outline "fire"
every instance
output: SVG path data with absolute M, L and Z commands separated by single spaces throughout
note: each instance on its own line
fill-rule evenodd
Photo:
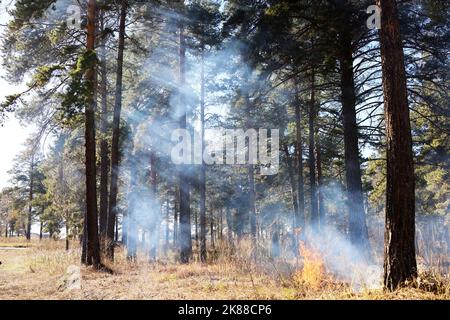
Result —
M 303 264 L 302 269 L 295 274 L 294 279 L 297 283 L 303 284 L 315 289 L 319 289 L 323 280 L 325 276 L 325 264 L 323 259 L 321 255 L 317 252 L 307 247 L 304 242 L 300 242 L 300 255 L 303 259 Z

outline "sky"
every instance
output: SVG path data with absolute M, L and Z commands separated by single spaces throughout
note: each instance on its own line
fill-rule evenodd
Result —
M 30 126 L 22 126 L 16 118 L 12 115 L 8 115 L 7 119 L 4 124 L 0 128 L 0 190 L 8 185 L 9 176 L 7 172 L 12 168 L 12 162 L 15 156 L 24 148 L 23 144 L 27 138 L 34 132 Z M 3 102 L 6 96 L 12 94 L 17 93 L 24 89 L 25 85 L 19 86 L 9 83 L 4 78 L 5 72 L 0 57 L 0 103 Z M 8 21 L 9 16 L 5 11 L 4 5 L 0 5 L 0 24 L 3 25 Z M 4 27 L 0 26 L 0 32 L 4 33 Z

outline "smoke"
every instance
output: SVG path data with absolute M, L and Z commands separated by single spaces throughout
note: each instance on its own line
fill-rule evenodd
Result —
M 354 290 L 369 289 L 375 289 L 381 287 L 382 275 L 382 269 L 379 263 L 372 263 L 367 260 L 367 253 L 362 251 L 360 246 L 352 244 L 345 235 L 330 226 L 326 226 L 317 231 L 307 232 L 303 239 L 309 248 L 320 255 L 328 272 L 332 274 L 338 279 L 347 282 L 352 285 Z

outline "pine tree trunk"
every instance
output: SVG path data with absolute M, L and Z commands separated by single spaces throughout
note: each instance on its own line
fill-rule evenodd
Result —
M 211 210 L 210 225 L 210 232 L 211 244 L 211 248 L 214 249 L 215 247 L 215 241 L 214 224 L 214 212 L 215 211 Z
M 156 259 L 159 237 L 159 217 L 155 217 L 151 216 L 150 219 L 151 221 L 149 238 L 150 240 L 150 244 L 149 257 L 150 261 L 156 261 Z M 157 194 L 157 180 L 156 159 L 156 155 L 153 149 L 150 153 L 150 182 L 152 194 L 152 199 L 156 200 Z
M 138 232 L 136 222 L 133 214 L 136 206 L 136 198 L 133 196 L 129 197 L 127 221 L 126 225 L 127 227 L 127 260 L 132 261 L 136 261 L 137 257 L 137 242 Z M 137 169 L 134 164 L 136 159 L 136 155 L 133 151 L 130 161 L 131 164 L 130 169 L 130 181 L 129 194 L 132 195 L 136 192 L 137 184 Z
M 170 242 L 170 202 L 168 198 L 166 201 L 166 227 L 165 240 L 165 244 L 164 249 L 166 255 L 167 253 L 169 248 Z
M 69 249 L 69 232 L 68 223 L 66 220 L 65 227 L 66 234 L 65 243 L 65 248 L 67 252 Z
M 326 225 L 325 212 L 323 193 L 322 187 L 323 187 L 322 161 L 321 150 L 319 139 L 317 134 L 316 151 L 317 173 L 318 190 L 317 194 L 318 194 L 319 216 L 319 226 L 321 231 L 325 230 Z
M 316 170 L 315 147 L 315 126 L 316 110 L 315 87 L 315 72 L 313 69 L 311 76 L 311 95 L 310 99 L 309 122 L 309 159 L 310 181 L 311 212 L 311 225 L 313 228 L 317 228 L 318 218 L 318 206 L 317 193 Z
M 298 214 L 297 212 L 295 227 L 298 228 L 306 225 L 305 218 L 305 198 L 304 193 L 303 158 L 303 152 L 302 129 L 302 123 L 301 125 L 302 118 L 300 106 L 300 102 L 298 90 L 297 78 L 296 77 L 295 86 L 296 95 L 295 102 L 295 107 L 296 129 L 296 150 L 297 172 L 298 177 L 297 180 L 297 188 L 298 210 Z
M 26 238 L 27 240 L 31 240 L 31 236 L 32 216 L 32 203 L 34 195 L 34 165 L 35 167 L 34 160 L 34 153 L 31 158 L 30 170 L 29 191 L 29 196 L 28 217 L 26 234 Z
M 176 187 L 175 201 L 174 210 L 174 223 L 173 242 L 173 246 L 175 250 L 178 250 L 179 248 L 178 240 L 179 230 L 179 216 L 180 204 L 179 198 L 180 194 L 179 191 L 179 187 L 180 186 Z
M 100 257 L 100 251 L 98 233 L 97 199 L 96 182 L 96 158 L 95 123 L 95 102 L 94 95 L 90 94 L 86 102 L 85 115 L 85 136 L 86 152 L 85 156 L 86 160 L 86 216 L 87 254 L 86 261 L 88 265 L 94 265 L 94 267 L 99 268 L 101 264 Z M 96 0 L 89 0 L 88 7 L 88 23 L 87 46 L 87 51 L 92 53 L 95 49 Z M 95 87 L 95 65 L 92 65 L 86 73 L 86 80 L 93 90 Z
M 183 165 L 179 175 L 179 180 L 180 184 L 179 188 L 180 194 L 180 236 L 179 240 L 180 248 L 180 263 L 188 263 L 192 254 L 191 224 L 190 207 L 190 195 L 189 170 L 188 165 Z M 185 83 L 186 56 L 186 47 L 183 23 L 180 22 L 179 37 L 179 52 L 180 74 L 180 109 L 183 110 L 183 114 L 180 120 L 180 129 L 187 129 L 187 108 L 184 94 L 182 94 Z
M 293 227 L 294 229 L 298 228 L 298 221 L 299 223 L 298 214 L 299 210 L 298 206 L 297 191 L 297 185 L 295 180 L 292 159 L 289 153 L 288 147 L 285 143 L 283 147 L 287 162 L 289 179 L 291 187 L 292 202 L 294 214 L 293 219 Z
M 347 192 L 347 204 L 349 215 L 349 225 L 350 241 L 355 245 L 361 248 L 369 254 L 368 234 L 365 216 L 359 155 L 358 132 L 356 114 L 356 101 L 354 77 L 353 64 L 353 51 L 351 35 L 351 31 L 344 27 L 340 34 L 341 49 L 340 58 L 341 94 L 341 101 L 343 109 L 344 138 L 345 152 L 345 161 Z
M 254 165 L 249 163 L 248 167 L 248 171 L 249 191 L 249 195 L 250 219 L 250 231 L 252 239 L 252 243 L 254 250 L 256 247 L 257 232 L 256 219 L 256 194 L 255 190 L 254 169 Z
M 204 162 L 202 157 L 202 164 L 200 170 L 200 223 L 200 259 L 202 263 L 205 263 L 207 258 L 206 239 L 206 171 Z M 204 53 L 202 49 L 201 56 L 201 99 L 200 103 L 201 105 L 201 131 L 202 151 L 202 155 L 203 155 L 205 148 L 204 144 L 205 142 L 205 88 L 204 65 Z
M 377 4 L 382 8 L 380 38 L 383 80 L 387 149 L 386 203 L 385 242 L 384 273 L 384 284 L 387 289 L 395 290 L 406 281 L 417 277 L 417 267 L 415 251 L 415 185 L 411 129 L 408 102 L 403 48 L 400 34 L 397 8 L 395 0 L 377 0 Z
M 101 45 L 101 54 L 100 65 L 101 81 L 100 85 L 101 97 L 101 123 L 100 130 L 102 138 L 100 145 L 100 188 L 100 218 L 99 220 L 100 224 L 101 246 L 103 251 L 106 252 L 107 219 L 108 213 L 108 182 L 109 166 L 108 147 L 108 143 L 106 139 L 108 123 L 107 90 L 107 80 L 106 57 L 106 45 L 105 36 L 102 34 Z M 100 28 L 103 33 L 105 28 L 104 23 L 104 11 L 102 10 L 100 20 L 101 26 Z
M 116 219 L 117 211 L 118 179 L 119 173 L 120 151 L 119 138 L 120 140 L 120 124 L 122 104 L 123 78 L 123 63 L 125 44 L 125 34 L 127 10 L 128 5 L 126 0 L 122 0 L 121 7 L 119 33 L 118 56 L 117 61 L 116 84 L 114 112 L 113 123 L 113 134 L 111 146 L 111 178 L 109 204 L 109 212 L 107 222 L 107 234 L 108 248 L 107 253 L 109 258 L 113 260 L 114 258 L 114 227 Z

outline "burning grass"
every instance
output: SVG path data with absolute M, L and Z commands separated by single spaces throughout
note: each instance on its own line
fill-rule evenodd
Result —
M 300 245 L 300 260 L 294 262 L 281 259 L 270 260 L 264 251 L 258 255 L 252 253 L 251 246 L 244 241 L 232 250 L 223 248 L 218 244 L 214 261 L 206 265 L 196 262 L 186 265 L 181 265 L 174 262 L 172 253 L 155 263 L 149 263 L 144 255 L 140 255 L 136 262 L 127 261 L 123 249 L 118 248 L 115 262 L 106 264 L 114 273 L 99 272 L 89 268 L 79 266 L 79 247 L 65 252 L 63 242 L 44 240 L 31 242 L 26 249 L 16 250 L 0 250 L 0 299 L 199 299 L 435 299 L 450 299 L 450 279 L 429 271 L 421 273 L 415 283 L 394 293 L 387 293 L 380 289 L 360 288 L 356 290 L 352 283 L 341 279 L 327 269 L 326 257 L 304 244 Z M 70 286 L 71 272 L 77 272 L 77 267 L 81 276 L 81 287 Z M 10 243 L 4 240 L 0 243 Z

